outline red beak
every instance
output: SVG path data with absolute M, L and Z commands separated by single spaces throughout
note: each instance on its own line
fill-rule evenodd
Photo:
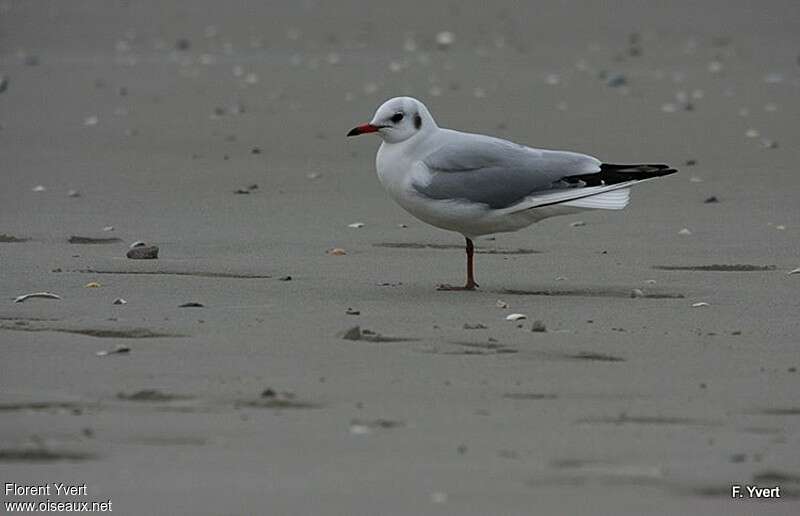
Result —
M 354 128 L 347 133 L 347 137 L 354 136 L 376 132 L 381 128 L 368 123 L 366 124 L 360 125 Z

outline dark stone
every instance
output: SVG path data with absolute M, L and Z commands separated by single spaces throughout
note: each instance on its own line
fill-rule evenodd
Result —
M 158 246 L 153 245 L 151 246 L 145 246 L 135 247 L 129 250 L 126 255 L 128 259 L 157 259 L 158 257 L 159 250 Z

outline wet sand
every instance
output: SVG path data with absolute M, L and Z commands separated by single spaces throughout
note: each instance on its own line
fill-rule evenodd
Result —
M 532 6 L 413 2 L 274 6 L 240 2 L 34 2 L 2 4 L 0 74 L 9 80 L 0 97 L 0 293 L 0 465 L 5 483 L 86 482 L 89 500 L 110 500 L 121 514 L 797 514 L 800 494 L 799 318 L 800 240 L 798 109 L 797 3 L 673 2 L 668 5 L 549 3 Z M 422 98 L 441 125 L 505 137 L 528 145 L 584 151 L 610 162 L 666 162 L 680 169 L 679 174 L 637 187 L 627 210 L 549 219 L 529 229 L 476 242 L 478 293 L 437 292 L 434 285 L 464 279 L 461 237 L 422 224 L 390 202 L 374 175 L 375 138 L 345 139 L 346 130 L 369 119 L 382 100 L 402 93 Z M 781 500 L 730 500 L 730 484 L 781 485 Z M 135 240 L 159 246 L 159 260 L 128 260 L 125 253 Z M 62 298 L 12 302 L 17 295 L 50 290 Z M 343 339 L 341 334 L 356 325 L 382 338 Z M 448 29 L 456 39 L 447 49 L 436 46 L 436 34 Z M 121 239 L 97 244 L 68 243 L 71 236 Z M 548 331 L 529 331 L 537 319 Z

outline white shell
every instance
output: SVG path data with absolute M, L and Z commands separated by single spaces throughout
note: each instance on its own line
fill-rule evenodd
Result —
M 787 273 L 790 275 L 796 274 L 800 274 L 800 267 L 798 267 Z
M 365 226 L 366 225 L 362 222 L 357 222 L 349 224 L 348 223 L 348 227 L 351 228 L 360 228 Z
M 528 318 L 527 317 L 527 316 L 523 314 L 519 313 L 513 313 L 508 315 L 505 319 L 509 321 L 515 321 Z
M 504 309 L 505 309 L 509 308 L 509 304 L 507 302 L 498 299 L 496 302 L 496 304 L 497 308 Z
M 438 46 L 444 49 L 452 45 L 455 41 L 455 37 L 454 33 L 447 31 L 441 31 L 436 36 L 436 42 Z
M 53 293 L 49 292 L 34 292 L 36 293 L 31 293 L 23 295 L 16 297 L 14 302 L 17 303 L 23 302 L 31 298 L 37 298 L 58 299 L 62 299 L 61 297 Z
M 690 235 L 693 233 L 687 228 L 683 228 L 677 233 L 680 235 Z
M 697 302 L 690 305 L 694 308 L 710 306 L 710 304 L 706 302 Z

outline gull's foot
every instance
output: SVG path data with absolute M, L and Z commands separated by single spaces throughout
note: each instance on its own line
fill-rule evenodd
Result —
M 436 289 L 439 291 L 474 291 L 479 286 L 475 283 L 468 283 L 463 286 L 455 286 L 447 284 L 442 284 L 438 285 Z

